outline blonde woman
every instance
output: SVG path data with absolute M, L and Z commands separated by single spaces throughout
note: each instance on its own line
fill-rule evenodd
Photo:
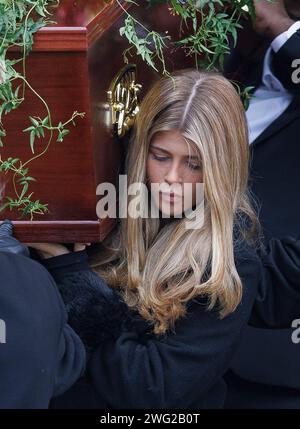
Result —
M 249 155 L 244 109 L 233 86 L 219 74 L 188 69 L 175 72 L 171 78 L 162 78 L 154 84 L 143 100 L 130 142 L 126 164 L 128 187 L 135 183 L 144 184 L 150 193 L 142 192 L 142 208 L 152 206 L 158 209 L 159 217 L 121 217 L 113 232 L 101 245 L 87 250 L 79 245 L 72 252 L 60 245 L 28 243 L 56 280 L 68 310 L 70 323 L 86 345 L 89 355 L 86 376 L 98 396 L 98 408 L 219 408 L 223 406 L 226 390 L 222 377 L 229 366 L 243 328 L 251 317 L 254 324 L 268 326 L 289 324 L 297 315 L 299 304 L 296 280 L 299 269 L 296 264 L 297 240 L 289 238 L 284 241 L 274 240 L 266 251 L 261 245 L 259 224 L 247 191 Z M 84 407 L 86 392 L 85 388 L 75 405 Z M 163 185 L 159 194 L 150 191 L 153 184 Z M 203 185 L 203 198 L 198 198 L 197 187 Z M 194 225 L 190 227 L 190 213 L 194 213 Z M 127 209 L 133 202 L 129 195 Z

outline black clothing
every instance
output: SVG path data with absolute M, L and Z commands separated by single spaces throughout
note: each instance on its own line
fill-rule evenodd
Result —
M 54 277 L 69 311 L 70 323 L 82 338 L 90 352 L 87 367 L 87 377 L 93 385 L 93 402 L 95 398 L 95 389 L 99 396 L 98 408 L 219 408 L 223 406 L 226 393 L 226 385 L 222 377 L 230 365 L 241 334 L 247 323 L 254 305 L 250 322 L 256 326 L 285 327 L 298 315 L 300 295 L 298 290 L 297 279 L 300 273 L 300 241 L 289 239 L 282 242 L 278 240 L 272 240 L 266 252 L 259 255 L 252 247 L 244 242 L 235 249 L 235 262 L 243 283 L 243 300 L 233 313 L 221 320 L 216 310 L 206 311 L 203 298 L 195 298 L 187 303 L 187 316 L 176 321 L 175 332 L 168 331 L 165 335 L 156 335 L 151 332 L 151 324 L 143 319 L 139 314 L 129 311 L 127 306 L 123 302 L 118 314 L 116 309 L 121 300 L 120 292 L 109 289 L 105 282 L 89 268 L 87 251 L 76 252 L 41 261 Z M 76 386 L 65 397 L 69 407 L 71 397 L 75 409 L 86 401 L 86 385 L 83 381 L 83 390 Z M 59 406 L 63 407 L 64 401 L 61 396 Z
M 1 284 L 0 291 L 0 317 L 1 321 L 0 360 L 0 408 L 48 408 L 50 400 L 53 396 L 59 395 L 70 388 L 83 373 L 85 366 L 86 352 L 80 339 L 67 323 L 67 314 L 62 300 L 55 283 L 48 271 L 37 262 L 25 256 L 1 250 L 0 255 Z
M 300 133 L 300 83 L 291 79 L 295 69 L 292 65 L 294 59 L 300 58 L 300 30 L 296 31 L 273 56 L 271 67 L 274 74 L 289 91 L 294 95 L 294 99 L 284 112 L 263 131 L 250 145 L 250 171 L 249 186 L 259 205 L 259 217 L 266 240 L 273 238 L 298 237 L 300 228 L 300 172 L 299 168 L 300 148 L 298 140 Z M 300 373 L 297 368 L 300 358 L 300 348 L 291 341 L 293 329 L 289 326 L 284 329 L 269 329 L 269 325 L 258 329 L 248 326 L 245 330 L 233 362 L 232 373 L 227 376 L 228 388 L 228 408 L 290 408 L 300 408 Z M 241 78 L 242 86 L 254 86 L 253 92 L 259 85 L 262 77 L 264 52 L 269 45 L 261 45 L 262 49 L 257 49 L 251 53 L 237 47 L 226 60 L 225 77 Z M 295 287 L 300 287 L 300 274 L 291 279 Z M 251 41 L 250 30 L 245 36 L 244 42 Z M 249 366 L 249 358 L 254 352 L 256 357 Z M 293 270 L 293 265 L 285 270 Z M 245 387 L 249 381 L 249 388 Z M 239 71 L 235 73 L 238 65 Z

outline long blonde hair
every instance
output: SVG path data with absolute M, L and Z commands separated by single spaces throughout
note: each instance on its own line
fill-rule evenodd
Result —
M 147 320 L 153 322 L 154 333 L 163 334 L 170 328 L 174 328 L 174 321 L 186 314 L 186 302 L 202 294 L 208 299 L 208 311 L 218 304 L 221 318 L 234 311 L 242 298 L 242 283 L 235 266 L 233 230 L 238 229 L 237 240 L 246 240 L 253 245 L 259 242 L 260 225 L 250 202 L 250 196 L 247 190 L 249 156 L 248 135 L 244 109 L 236 91 L 229 81 L 218 73 L 186 69 L 173 73 L 172 78 L 162 77 L 154 84 L 142 101 L 126 159 L 126 170 L 128 185 L 135 182 L 146 183 L 146 163 L 150 142 L 156 132 L 166 130 L 179 130 L 182 135 L 197 145 L 202 161 L 205 203 L 203 225 L 195 229 L 186 229 L 184 218 L 174 220 L 160 229 L 159 218 L 121 218 L 116 228 L 102 244 L 97 255 L 90 261 L 91 267 L 113 288 L 118 288 L 125 302 Z

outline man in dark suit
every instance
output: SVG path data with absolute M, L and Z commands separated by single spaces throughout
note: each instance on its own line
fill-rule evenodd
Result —
M 67 318 L 65 308 L 55 283 L 49 272 L 36 261 L 30 258 L 28 250 L 12 237 L 12 225 L 5 221 L 0 227 L 0 266 L 1 276 L 0 299 L 0 409 L 48 408 L 51 398 L 62 393 L 72 386 L 85 370 L 85 349 L 80 339 L 67 324 Z
M 224 73 L 227 77 L 242 82 L 243 87 L 254 86 L 253 97 L 246 113 L 249 127 L 249 137 L 251 161 L 249 185 L 259 208 L 259 215 L 266 242 L 271 238 L 298 237 L 300 232 L 300 78 L 299 66 L 300 62 L 300 1 L 285 2 L 281 0 L 271 3 L 266 0 L 261 0 L 256 3 L 257 20 L 253 30 L 248 22 L 238 45 L 227 59 Z M 284 326 L 280 329 L 259 329 L 248 326 L 244 334 L 230 372 L 226 376 L 228 388 L 227 408 L 300 408 L 300 346 L 292 341 L 293 328 Z M 295 279 L 296 283 L 300 284 L 300 279 Z

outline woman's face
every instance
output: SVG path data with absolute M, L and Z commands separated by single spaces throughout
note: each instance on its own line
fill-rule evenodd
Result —
M 159 184 L 162 190 L 158 193 L 152 193 L 152 199 L 161 212 L 172 216 L 181 214 L 196 204 L 196 183 L 203 183 L 203 175 L 201 161 L 199 154 L 193 142 L 183 137 L 179 131 L 175 130 L 157 132 L 154 136 L 151 142 L 147 159 L 147 183 L 149 188 L 151 184 Z M 185 186 L 183 184 L 191 184 Z

